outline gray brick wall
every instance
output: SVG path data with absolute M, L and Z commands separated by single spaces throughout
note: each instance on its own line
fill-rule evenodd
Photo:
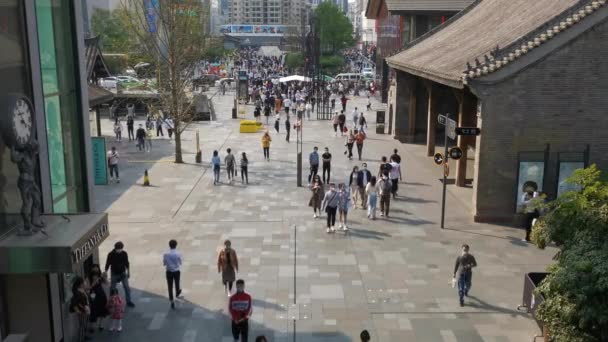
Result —
M 490 97 L 483 99 L 481 113 L 482 136 L 480 136 L 478 168 L 476 183 L 477 196 L 474 201 L 477 221 L 503 221 L 513 219 L 515 204 L 518 169 L 518 151 L 543 151 L 549 143 L 551 152 L 543 190 L 554 195 L 556 191 L 558 152 L 583 152 L 588 144 L 590 145 L 590 162 L 595 163 L 603 170 L 608 172 L 608 22 L 604 21 L 545 58 L 514 76 L 490 89 Z

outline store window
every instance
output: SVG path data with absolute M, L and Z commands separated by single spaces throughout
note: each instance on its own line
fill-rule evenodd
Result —
M 28 59 L 24 7 L 22 0 L 2 0 L 0 4 L 0 72 L 0 98 L 4 99 L 7 94 L 21 94 L 31 99 L 32 95 L 31 88 L 31 77 Z M 21 223 L 20 212 L 22 200 L 17 184 L 19 176 L 18 166 L 11 161 L 11 150 L 9 139 L 0 133 L 0 236 Z M 6 108 L 0 108 L 0 124 L 7 125 L 8 113 Z M 5 102 L 0 99 L 0 103 Z
M 75 51 L 73 39 L 72 5 L 70 0 L 36 0 L 36 9 L 44 100 L 49 156 L 49 164 L 53 205 L 53 212 L 58 213 L 72 213 L 85 211 L 87 206 L 86 201 L 86 189 L 84 185 L 83 166 L 82 116 L 78 107 L 79 98 L 77 88 L 77 68 L 78 57 Z
M 519 209 L 523 203 L 525 192 L 541 192 L 543 189 L 545 178 L 546 152 L 542 152 L 519 152 L 517 194 L 516 202 Z

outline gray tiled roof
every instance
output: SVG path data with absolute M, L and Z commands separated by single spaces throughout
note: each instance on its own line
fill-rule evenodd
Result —
M 470 5 L 475 0 L 386 0 L 387 10 L 392 11 L 460 11 Z
M 514 49 L 513 45 L 520 44 L 521 40 L 554 20 L 565 20 L 565 17 L 591 6 L 592 2 L 597 8 L 602 6 L 607 2 L 604 0 L 480 0 L 443 25 L 423 36 L 401 52 L 387 59 L 391 67 L 452 86 L 462 88 L 465 81 L 464 72 L 468 75 L 473 70 L 467 70 L 467 63 L 475 64 L 476 59 L 480 61 L 480 66 L 497 48 L 501 59 L 505 48 Z M 482 68 L 484 75 L 497 69 L 495 64 L 492 69 L 487 62 L 488 67 Z M 527 48 L 513 56 L 511 61 L 526 53 Z M 474 75 L 469 77 L 479 76 L 477 70 Z M 542 43 L 540 37 L 536 46 Z

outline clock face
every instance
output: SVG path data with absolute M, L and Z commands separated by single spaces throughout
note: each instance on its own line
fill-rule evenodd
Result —
M 17 143 L 21 144 L 25 144 L 30 141 L 31 136 L 32 132 L 32 124 L 33 126 L 32 117 L 33 117 L 31 108 L 28 102 L 25 99 L 21 98 L 16 101 L 12 113 L 13 128 L 15 136 Z

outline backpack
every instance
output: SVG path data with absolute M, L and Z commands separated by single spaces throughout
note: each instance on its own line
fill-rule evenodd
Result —
M 390 193 L 391 189 L 390 179 L 386 179 L 383 183 L 382 191 L 384 195 L 385 194 Z

